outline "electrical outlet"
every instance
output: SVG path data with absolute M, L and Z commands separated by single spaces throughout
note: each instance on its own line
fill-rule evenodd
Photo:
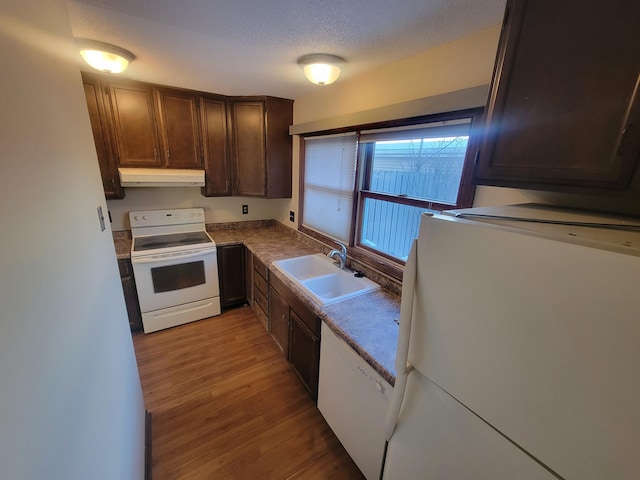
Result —
M 248 205 L 242 205 L 242 214 L 248 214 Z
M 289 220 L 292 222 L 296 221 L 295 220 L 295 215 L 294 211 L 290 211 L 289 216 Z

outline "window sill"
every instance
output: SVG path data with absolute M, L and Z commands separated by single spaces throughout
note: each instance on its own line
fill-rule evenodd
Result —
M 395 281 L 401 283 L 403 277 L 404 265 L 389 259 L 383 256 L 378 255 L 363 247 L 356 246 L 348 248 L 348 253 L 352 259 L 370 268 L 372 268 L 389 277 Z

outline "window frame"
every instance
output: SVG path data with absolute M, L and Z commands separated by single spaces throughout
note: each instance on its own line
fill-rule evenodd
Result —
M 479 151 L 481 137 L 480 132 L 483 119 L 484 108 L 478 107 L 416 117 L 379 122 L 306 133 L 300 136 L 299 153 L 300 162 L 299 189 L 299 207 L 298 230 L 332 247 L 337 247 L 337 241 L 330 237 L 303 225 L 304 209 L 305 147 L 304 149 L 304 137 L 322 136 L 355 132 L 357 140 L 356 153 L 356 182 L 353 194 L 353 202 L 348 248 L 348 254 L 353 260 L 369 266 L 401 282 L 405 261 L 360 243 L 364 202 L 368 198 L 433 210 L 441 210 L 471 207 L 475 196 L 475 185 L 473 181 L 473 174 Z M 373 144 L 360 143 L 360 131 L 402 127 L 461 119 L 471 118 L 468 144 L 463 165 L 456 204 L 452 205 L 414 198 L 372 191 L 363 189 L 366 176 L 370 178 L 372 163 L 372 156 L 363 158 L 361 149 Z

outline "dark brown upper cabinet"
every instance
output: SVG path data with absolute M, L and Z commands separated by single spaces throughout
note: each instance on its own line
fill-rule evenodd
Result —
M 163 166 L 174 168 L 197 169 L 203 167 L 200 139 L 200 128 L 198 96 L 195 92 L 166 88 L 154 88 L 157 98 L 157 114 L 160 137 L 162 141 L 162 150 Z
M 290 198 L 292 190 L 292 141 L 288 131 L 293 119 L 293 101 L 274 97 L 231 97 L 116 78 L 111 76 L 82 73 L 94 135 L 107 195 L 111 198 L 122 198 L 125 194 L 118 181 L 117 167 L 180 168 L 205 170 L 205 186 L 201 189 L 204 196 L 250 196 L 270 198 Z
M 629 189 L 640 157 L 640 95 L 638 88 L 640 69 L 640 3 L 636 0 L 621 0 L 614 5 L 604 2 L 537 0 L 508 0 L 504 19 L 486 114 L 486 126 L 476 171 L 476 182 L 482 184 L 565 191 L 601 192 Z
M 83 77 L 84 89 L 97 156 L 99 166 L 106 198 L 111 199 L 124 198 L 124 190 L 121 186 L 117 170 L 117 159 L 115 156 L 115 147 L 112 142 L 111 133 L 112 130 L 109 125 L 110 117 L 106 108 L 102 82 L 97 77 L 88 75 Z
M 232 196 L 232 183 L 229 154 L 228 139 L 228 115 L 227 102 L 224 97 L 211 95 L 204 95 L 200 97 L 203 152 L 206 184 L 202 189 L 202 194 L 206 196 Z
M 163 167 L 163 162 L 158 139 L 152 86 L 144 83 L 115 80 L 109 80 L 109 89 L 110 101 L 113 115 L 114 131 L 117 143 L 119 160 L 119 166 L 126 167 Z
M 231 99 L 231 154 L 234 175 L 233 194 L 240 196 L 253 196 L 271 198 L 290 198 L 292 186 L 292 166 L 291 159 L 292 141 L 288 130 L 293 118 L 293 101 L 271 97 L 244 97 Z
M 200 128 L 197 96 L 195 92 L 154 86 L 138 82 L 128 82 L 110 81 L 109 86 L 119 157 L 119 165 L 126 167 L 161 167 L 194 169 L 202 168 L 202 154 L 200 144 Z

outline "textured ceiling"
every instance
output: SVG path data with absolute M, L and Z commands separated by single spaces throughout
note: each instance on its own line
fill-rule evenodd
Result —
M 230 95 L 266 94 L 294 99 L 312 93 L 320 87 L 309 83 L 296 63 L 298 57 L 312 53 L 329 53 L 341 56 L 348 60 L 338 81 L 355 76 L 501 22 L 505 0 L 401 0 L 397 2 L 386 0 L 154 0 L 69 0 L 68 4 L 74 36 L 108 42 L 129 50 L 137 57 L 123 76 L 139 80 Z

